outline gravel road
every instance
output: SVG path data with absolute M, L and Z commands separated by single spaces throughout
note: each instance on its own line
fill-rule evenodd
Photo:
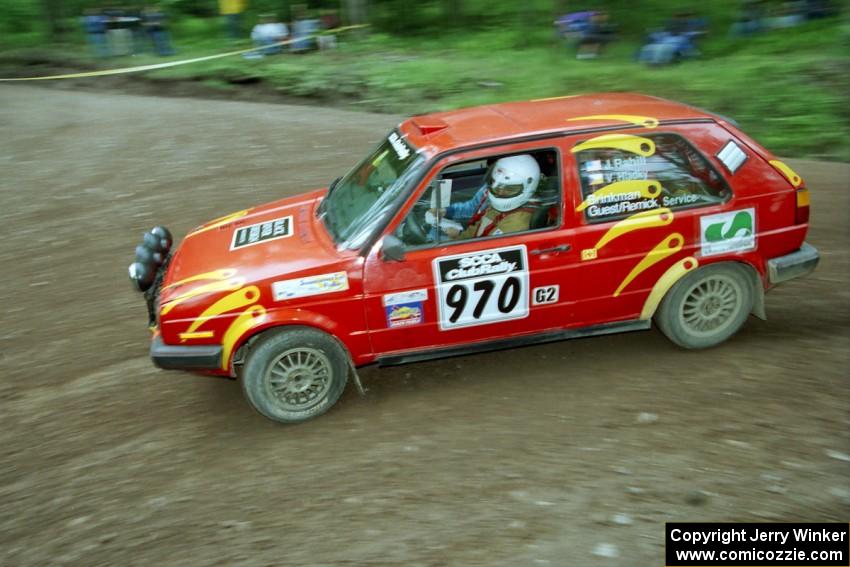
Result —
M 179 236 L 212 217 L 326 184 L 360 157 L 401 118 L 310 107 L 145 97 L 4 85 L 0 90 L 0 466 L 0 565 L 369 565 L 404 566 L 663 565 L 665 521 L 847 521 L 850 517 L 850 252 L 850 165 L 789 160 L 811 187 L 813 212 L 809 241 L 822 251 L 822 264 L 813 276 L 781 286 L 767 296 L 768 322 L 751 319 L 735 339 L 707 352 L 684 352 L 656 331 L 580 340 L 400 367 L 361 371 L 370 393 L 362 399 L 350 387 L 337 407 L 319 419 L 297 426 L 274 425 L 249 409 L 236 382 L 156 370 L 149 361 L 145 307 L 126 279 L 126 267 L 142 232 L 162 222 Z

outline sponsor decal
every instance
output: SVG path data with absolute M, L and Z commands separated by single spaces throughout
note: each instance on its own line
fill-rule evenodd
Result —
M 385 307 L 388 328 L 395 328 L 421 324 L 423 321 L 423 301 L 416 301 L 414 302 L 402 303 L 384 306 Z
M 736 252 L 752 250 L 756 247 L 755 239 L 756 229 L 754 208 L 740 210 L 700 217 L 701 251 L 702 256 L 708 256 L 731 252 Z
M 591 185 L 608 184 L 625 181 L 644 180 L 648 180 L 648 175 L 647 158 L 643 156 L 633 156 L 624 158 L 602 159 L 592 160 L 585 162 L 584 166 Z
M 274 282 L 272 285 L 272 290 L 275 301 L 282 301 L 300 297 L 304 297 L 342 291 L 349 289 L 348 281 L 346 272 L 341 271 L 333 273 L 324 274 Z
M 424 321 L 424 310 L 423 306 L 428 297 L 427 288 L 389 294 L 384 295 L 382 299 L 385 310 L 388 328 L 394 328 L 420 324 Z
M 532 294 L 532 305 L 540 305 L 557 303 L 559 299 L 559 285 L 553 285 L 534 288 Z
M 598 251 L 597 248 L 591 248 L 589 249 L 585 249 L 581 251 L 581 260 L 584 261 L 596 259 L 598 255 Z
M 730 140 L 720 151 L 717 155 L 718 160 L 722 163 L 731 174 L 733 174 L 747 161 L 747 155 L 735 142 Z
M 579 212 L 584 211 L 588 206 L 614 203 L 625 200 L 650 199 L 658 197 L 661 192 L 661 186 L 659 181 L 649 181 L 640 179 L 638 180 L 621 180 L 596 190 L 585 199 L 575 210 Z
M 529 311 L 529 277 L 526 246 L 516 246 L 435 258 L 432 265 L 437 288 L 439 325 L 441 330 L 499 322 L 526 317 Z
M 404 141 L 400 138 L 396 132 L 394 132 L 389 136 L 388 140 L 395 151 L 397 155 L 399 160 L 404 161 L 411 155 L 411 151 Z
M 613 204 L 601 206 L 596 205 L 592 205 L 587 208 L 587 214 L 590 218 L 610 216 L 626 213 L 632 213 L 654 209 L 659 207 L 658 201 L 654 199 L 638 201 L 640 194 L 626 194 L 624 195 L 612 195 L 611 198 L 622 200 Z
M 682 194 L 684 195 L 668 196 L 666 195 L 662 197 L 662 204 L 666 207 L 674 207 L 678 206 L 689 205 L 699 201 L 700 197 L 694 194 Z
M 241 248 L 271 241 L 291 236 L 293 233 L 293 216 L 288 216 L 259 223 L 239 228 L 234 231 L 232 240 L 230 250 Z
M 408 291 L 389 294 L 384 295 L 382 300 L 384 306 L 396 305 L 427 300 L 428 295 L 427 293 L 427 289 L 417 289 Z

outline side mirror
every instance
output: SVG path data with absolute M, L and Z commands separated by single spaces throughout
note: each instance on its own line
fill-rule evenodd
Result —
M 382 260 L 395 261 L 400 261 L 404 259 L 404 245 L 400 239 L 394 235 L 389 234 L 384 237 L 382 243 L 381 254 Z

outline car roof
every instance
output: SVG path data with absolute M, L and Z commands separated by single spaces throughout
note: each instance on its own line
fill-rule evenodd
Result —
M 631 93 L 599 93 L 487 105 L 412 117 L 399 125 L 399 130 L 413 145 L 431 155 L 454 149 L 550 133 L 586 130 L 590 128 L 633 127 L 629 119 L 667 121 L 716 119 L 715 115 L 684 104 L 649 96 Z

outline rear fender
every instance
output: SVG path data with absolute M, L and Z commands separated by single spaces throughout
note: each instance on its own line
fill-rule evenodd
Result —
M 653 287 L 641 311 L 640 319 L 647 320 L 652 318 L 664 297 L 673 286 L 686 275 L 700 266 L 699 261 L 693 257 L 686 257 L 679 261 L 668 269 L 659 279 Z M 760 319 L 766 320 L 765 301 L 765 291 L 764 282 L 758 269 L 748 262 L 739 261 L 734 262 L 744 267 L 752 285 L 753 293 L 753 306 L 751 313 Z

